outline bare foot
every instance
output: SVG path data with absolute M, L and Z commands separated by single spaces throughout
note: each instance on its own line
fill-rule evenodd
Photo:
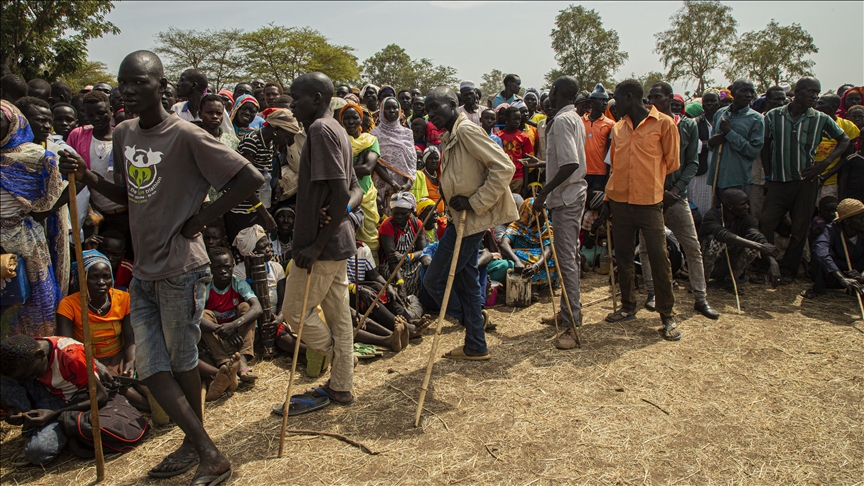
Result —
M 231 362 L 227 364 L 229 371 L 230 384 L 227 391 L 231 392 L 235 391 L 239 385 L 238 372 L 241 366 L 242 355 L 238 352 L 233 354 L 231 358 Z

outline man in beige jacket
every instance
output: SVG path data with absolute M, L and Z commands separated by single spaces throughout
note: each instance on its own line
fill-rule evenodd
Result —
M 443 299 L 450 266 L 457 240 L 456 228 L 464 212 L 465 226 L 447 313 L 458 320 L 466 329 L 465 345 L 446 352 L 445 357 L 455 359 L 486 360 L 490 357 L 486 346 L 482 308 L 485 296 L 481 296 L 478 267 L 478 252 L 484 233 L 493 227 L 518 220 L 518 212 L 509 190 L 509 185 L 515 169 L 507 156 L 479 125 L 470 122 L 458 109 L 458 101 L 454 92 L 444 86 L 432 90 L 426 97 L 426 109 L 430 120 L 438 129 L 447 129 L 441 138 L 442 161 L 439 176 L 441 193 L 449 205 L 449 224 L 431 263 L 426 271 L 421 301 L 430 301 L 440 307 Z

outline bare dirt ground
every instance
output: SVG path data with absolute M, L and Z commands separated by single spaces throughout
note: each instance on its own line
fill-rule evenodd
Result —
M 234 463 L 233 484 L 644 484 L 861 484 L 864 479 L 864 329 L 855 302 L 841 292 L 803 303 L 799 293 L 808 285 L 802 281 L 775 291 L 751 284 L 743 285 L 743 316 L 736 316 L 734 297 L 720 289 L 708 289 L 711 302 L 724 314 L 718 322 L 695 315 L 683 281 L 677 308 L 685 337 L 678 343 L 663 342 L 658 333 L 659 317 L 642 310 L 638 320 L 616 325 L 601 321 L 611 309 L 611 300 L 586 309 L 582 349 L 560 352 L 550 344 L 554 331 L 537 320 L 551 311 L 548 297 L 526 310 L 499 306 L 491 310 L 499 329 L 487 336 L 493 360 L 476 364 L 438 359 L 420 428 L 413 428 L 415 406 L 432 342 L 431 332 L 401 353 L 359 365 L 355 379 L 356 403 L 349 407 L 332 406 L 320 412 L 289 418 L 289 428 L 336 432 L 366 445 L 379 454 L 372 455 L 338 440 L 322 436 L 289 435 L 285 458 L 277 459 L 280 419 L 269 412 L 272 405 L 283 400 L 291 362 L 281 359 L 256 365 L 257 385 L 207 406 L 205 423 L 214 440 Z M 87 484 L 95 478 L 95 463 L 78 459 L 67 452 L 47 468 L 6 466 L 23 446 L 18 427 L 9 431 L 0 451 L 0 481 L 5 484 Z M 148 479 L 145 472 L 181 442 L 181 431 L 170 427 L 157 429 L 137 451 L 107 460 L 107 484 L 188 484 L 193 473 L 158 482 Z M 589 273 L 583 281 L 583 303 L 608 294 L 605 277 Z M 463 333 L 453 323 L 445 323 L 440 351 L 460 345 Z M 299 389 L 315 382 L 300 373 Z

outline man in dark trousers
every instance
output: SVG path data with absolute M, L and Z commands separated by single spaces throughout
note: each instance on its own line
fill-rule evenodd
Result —
M 232 472 L 228 458 L 218 450 L 204 428 L 197 346 L 201 333 L 199 325 L 205 305 L 207 286 L 211 279 L 209 261 L 201 235 L 205 223 L 214 220 L 251 195 L 263 182 L 263 177 L 241 156 L 193 124 L 169 114 L 161 103 L 161 92 L 167 85 L 160 59 L 150 51 L 136 51 L 125 57 L 119 68 L 118 83 L 126 108 L 140 117 L 117 125 L 113 136 L 114 184 L 90 171 L 79 156 L 61 158 L 59 168 L 117 203 L 128 205 L 131 231 L 136 258 L 130 290 L 131 298 L 131 320 L 136 342 L 136 368 L 138 375 L 160 405 L 186 435 L 182 445 L 147 473 L 152 477 L 163 478 L 179 475 L 199 464 L 193 482 L 214 485 L 229 478 Z M 202 210 L 202 204 L 211 186 L 226 193 Z

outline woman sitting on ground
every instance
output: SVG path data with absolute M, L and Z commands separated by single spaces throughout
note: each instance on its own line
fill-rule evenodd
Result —
M 379 273 L 387 280 L 400 261 L 405 255 L 405 262 L 400 269 L 400 273 L 395 282 L 404 296 L 417 295 L 420 285 L 420 264 L 419 257 L 426 244 L 425 236 L 421 235 L 414 241 L 416 235 L 423 230 L 421 222 L 415 215 L 416 207 L 414 196 L 408 192 L 400 192 L 393 195 L 390 200 L 390 208 L 393 215 L 385 220 L 379 229 L 379 238 L 381 246 L 381 262 L 378 269 Z
M 499 248 L 502 256 L 514 263 L 514 272 L 525 278 L 530 278 L 533 285 L 546 285 L 548 278 L 544 262 L 548 262 L 549 271 L 551 274 L 553 285 L 557 287 L 558 283 L 558 277 L 557 268 L 552 258 L 551 245 L 553 234 L 552 228 L 548 224 L 544 214 L 535 214 L 533 208 L 534 198 L 529 198 L 523 202 L 520 208 L 520 219 L 510 224 L 501 239 Z M 542 231 L 538 234 L 538 219 Z
M 133 378 L 135 373 L 135 338 L 130 319 L 130 295 L 126 292 L 113 287 L 114 281 L 110 262 L 106 256 L 95 250 L 86 250 L 84 254 L 84 266 L 89 300 L 88 305 L 89 326 L 92 335 L 93 357 L 106 367 L 112 376 Z M 62 300 L 57 308 L 56 319 L 58 336 L 70 337 L 80 342 L 84 342 L 80 292 L 75 292 Z M 122 387 L 121 392 L 139 411 L 150 412 L 146 388 L 142 384 L 129 387 Z

